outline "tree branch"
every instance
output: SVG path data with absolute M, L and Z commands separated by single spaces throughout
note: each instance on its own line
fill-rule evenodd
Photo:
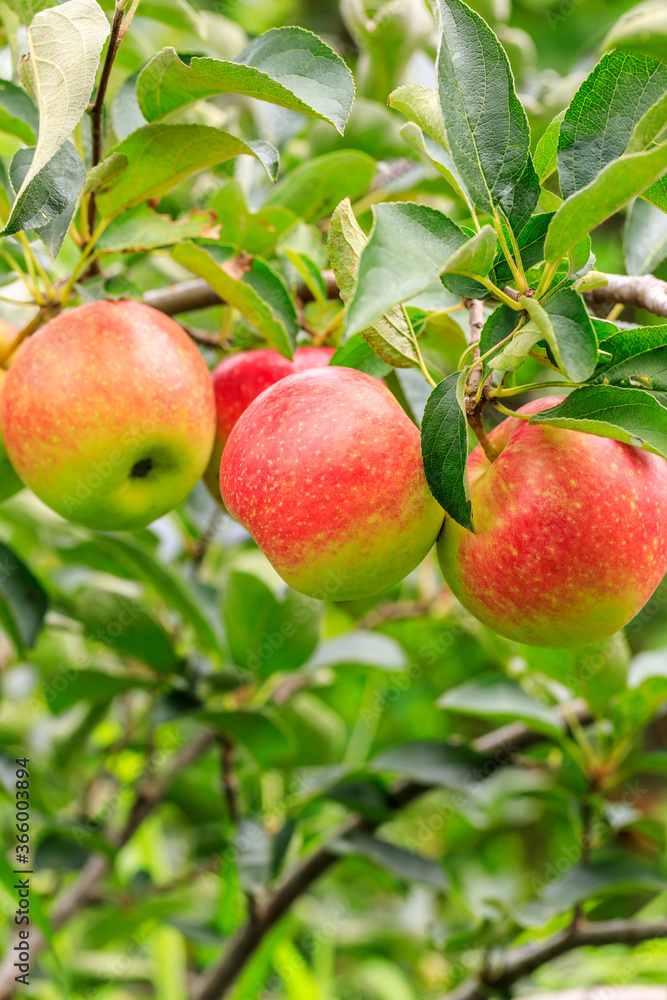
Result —
M 170 316 L 220 305 L 223 301 L 204 279 L 195 278 L 169 286 L 148 291 L 144 294 L 144 302 L 149 305 Z M 333 271 L 328 270 L 323 272 L 329 299 L 337 299 L 340 295 Z M 297 287 L 297 295 L 304 302 L 311 301 L 313 297 L 309 289 L 303 284 Z
M 221 1000 L 230 988 L 251 957 L 273 927 L 287 912 L 296 899 L 309 890 L 313 883 L 340 859 L 326 844 L 295 868 L 262 906 L 258 907 L 248 922 L 235 934 L 219 962 L 204 973 L 194 991 L 194 1000 Z M 483 736 L 472 744 L 477 751 L 496 758 L 496 767 L 508 757 L 545 738 L 521 723 L 512 723 Z M 397 783 L 390 792 L 395 808 L 403 808 L 433 787 L 411 781 Z M 334 840 L 352 832 L 373 832 L 382 822 L 354 816 L 337 834 Z M 568 717 L 575 717 L 582 723 L 589 720 L 590 714 L 584 702 L 576 701 L 568 706 Z
M 529 975 L 551 960 L 579 947 L 613 944 L 638 944 L 650 940 L 667 937 L 667 918 L 655 921 L 645 922 L 630 920 L 615 920 L 574 925 L 541 942 L 523 946 L 510 951 L 498 967 L 486 969 L 485 973 L 464 984 L 450 994 L 448 1000 L 485 1000 L 496 995 L 505 996 L 513 985 L 521 979 Z
M 104 124 L 103 120 L 104 104 L 113 65 L 124 34 L 122 30 L 125 5 L 125 0 L 116 0 L 110 35 L 106 53 L 95 98 L 88 110 L 91 118 L 91 169 L 101 162 L 103 155 Z M 88 209 L 88 228 L 91 235 L 95 228 L 97 210 L 95 193 L 91 192 L 89 200 Z
M 188 767 L 215 742 L 215 736 L 207 730 L 175 755 L 161 777 L 147 779 L 140 786 L 126 823 L 110 840 L 116 852 L 126 845 L 139 827 L 162 801 L 176 776 Z M 54 932 L 59 930 L 96 896 L 99 883 L 108 875 L 113 863 L 105 854 L 94 854 L 88 859 L 74 883 L 58 898 L 50 918 L 50 923 Z M 14 945 L 17 939 L 10 943 L 5 957 L 0 966 L 0 1000 L 8 1000 L 14 994 Z M 33 962 L 46 945 L 46 941 L 40 930 L 32 929 L 30 941 L 30 953 Z
M 591 305 L 599 304 L 620 303 L 648 310 L 657 316 L 667 317 L 667 283 L 651 275 L 637 276 L 628 276 L 613 274 L 607 274 L 608 284 L 603 287 L 594 289 L 584 295 L 586 299 Z
M 467 420 L 490 462 L 495 461 L 499 453 L 487 436 L 483 420 L 482 412 L 484 405 L 484 399 L 477 399 L 483 376 L 483 366 L 480 362 L 473 368 L 468 377 L 465 397 Z M 469 312 L 471 334 L 470 343 L 473 347 L 473 363 L 479 361 L 480 355 L 480 349 L 479 345 L 484 322 L 484 304 L 483 300 L 464 299 L 464 304 Z

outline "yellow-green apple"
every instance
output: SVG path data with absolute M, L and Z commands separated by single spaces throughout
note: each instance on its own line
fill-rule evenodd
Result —
M 436 540 L 445 514 L 430 494 L 423 471 L 419 432 L 383 383 L 362 372 L 342 367 L 325 367 L 291 375 L 268 388 L 251 403 L 234 426 L 221 458 L 221 495 L 230 513 L 244 525 L 277 571 L 290 586 L 307 595 L 326 600 L 347 600 L 370 596 L 395 584 L 418 565 Z
M 252 401 L 266 388 L 290 374 L 328 365 L 334 352 L 333 348 L 303 346 L 297 349 L 291 362 L 272 348 L 238 353 L 223 360 L 211 373 L 215 395 L 217 420 L 216 436 L 212 455 L 204 477 L 205 482 L 215 500 L 220 500 L 220 463 L 223 450 L 234 424 Z
M 524 419 L 514 417 L 505 420 L 488 436 L 501 455 L 491 464 L 479 446 L 472 451 L 468 463 L 475 535 L 448 518 L 438 541 L 438 554 L 444 577 L 463 606 L 497 633 L 517 641 L 542 647 L 574 647 L 602 640 L 626 625 L 650 598 L 667 570 L 667 463 L 661 457 L 610 439 L 544 425 L 531 425 Z M 564 397 L 552 397 L 531 402 L 517 411 L 528 415 L 555 405 Z
M 8 454 L 19 476 L 46 504 L 68 519 L 102 530 L 125 530 L 144 526 L 180 504 L 202 475 L 210 456 L 215 430 L 215 407 L 209 371 L 194 344 L 174 321 L 142 303 L 100 301 L 67 311 L 45 325 L 24 344 L 8 372 L 1 401 L 0 418 Z
M 19 492 L 23 488 L 23 484 L 17 475 L 11 463 L 4 444 L 2 434 L 0 431 L 0 503 Z M 1 400 L 6 373 L 3 369 L 0 369 L 0 398 Z
M 4 368 L 8 368 L 16 352 L 13 346 L 20 330 L 12 323 L 0 317 L 0 365 Z

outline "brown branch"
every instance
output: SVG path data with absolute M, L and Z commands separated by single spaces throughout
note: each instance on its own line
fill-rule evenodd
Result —
M 162 776 L 146 780 L 140 785 L 126 824 L 109 839 L 116 852 L 128 843 L 138 828 L 164 798 L 177 774 L 188 767 L 214 743 L 215 736 L 207 730 L 175 755 Z M 54 932 L 59 930 L 74 916 L 91 901 L 96 898 L 99 884 L 108 874 L 112 866 L 112 861 L 106 854 L 94 854 L 88 859 L 74 883 L 59 897 L 50 916 L 50 923 Z M 13 962 L 15 961 L 13 948 L 16 941 L 12 941 L 0 966 L 0 1000 L 8 1000 L 13 996 L 15 984 Z M 31 931 L 30 946 L 31 959 L 33 963 L 47 943 L 41 932 L 35 928 Z
M 667 918 L 655 921 L 615 920 L 580 924 L 561 931 L 544 941 L 523 946 L 510 951 L 498 966 L 487 968 L 484 973 L 464 984 L 450 994 L 448 1000 L 486 1000 L 497 995 L 506 996 L 513 985 L 555 958 L 580 947 L 614 944 L 638 944 L 651 940 L 667 937 Z
M 123 35 L 122 29 L 125 5 L 125 0 L 116 0 L 114 14 L 106 53 L 95 98 L 88 110 L 91 118 L 91 168 L 95 167 L 101 162 L 103 155 L 104 124 L 103 119 L 104 105 L 112 69 Z M 88 226 L 90 234 L 94 232 L 97 212 L 95 192 L 90 194 L 88 208 Z
M 657 316 L 667 317 L 667 283 L 651 275 L 637 276 L 628 276 L 613 274 L 607 274 L 608 284 L 603 287 L 594 289 L 584 295 L 590 305 L 616 303 L 633 306 L 647 310 Z
M 224 300 L 202 279 L 195 278 L 166 287 L 147 291 L 144 295 L 144 302 L 164 313 L 171 316 L 186 312 L 195 311 L 222 304 Z M 333 271 L 324 271 L 323 276 L 327 286 L 327 294 L 330 299 L 339 298 L 339 292 Z M 309 289 L 303 284 L 297 287 L 297 295 L 302 302 L 312 301 L 313 296 Z
M 468 422 L 490 462 L 495 461 L 499 453 L 487 436 L 483 420 L 482 412 L 485 402 L 484 397 L 478 401 L 477 397 L 483 377 L 483 366 L 480 362 L 473 368 L 468 377 L 465 395 L 466 410 Z M 479 345 L 484 322 L 484 304 L 482 300 L 464 299 L 464 304 L 469 312 L 471 334 L 470 343 L 473 347 L 473 363 L 479 361 L 480 355 L 480 349 Z
M 266 903 L 257 907 L 251 919 L 236 933 L 220 961 L 204 973 L 194 991 L 194 1000 L 221 1000 L 269 932 L 287 912 L 296 899 L 309 890 L 313 883 L 339 860 L 339 856 L 332 851 L 329 845 L 325 845 L 300 864 L 272 894 Z M 496 758 L 496 766 L 523 749 L 545 738 L 533 732 L 524 723 L 512 723 L 486 735 L 473 742 L 475 750 Z M 403 808 L 429 790 L 429 786 L 411 781 L 397 783 L 390 792 L 395 808 Z M 333 840 L 352 832 L 373 832 L 382 822 L 353 816 Z M 576 717 L 580 723 L 588 721 L 590 717 L 587 707 L 581 700 L 568 706 L 569 717 Z

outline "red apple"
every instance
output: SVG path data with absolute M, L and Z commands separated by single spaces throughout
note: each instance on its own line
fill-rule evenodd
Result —
M 342 367 L 325 367 L 291 375 L 264 391 L 247 409 L 233 429 L 223 453 L 221 469 L 221 493 L 228 510 L 245 526 L 279 574 L 295 590 L 321 599 L 344 600 L 366 597 L 392 586 L 417 566 L 432 546 L 443 522 L 443 511 L 429 492 L 422 466 L 419 432 L 383 383 L 362 372 Z
M 475 535 L 448 518 L 437 545 L 442 572 L 458 600 L 477 618 L 503 636 L 527 644 L 546 647 L 575 647 L 607 638 L 628 623 L 647 602 L 667 571 L 667 463 L 661 457 L 610 439 L 544 425 L 531 425 L 519 418 L 507 418 L 488 436 L 501 454 L 491 465 L 478 445 L 468 459 Z M 534 413 L 557 404 L 563 397 L 552 397 L 531 402 L 517 412 Z
M 0 417 L 6 448 L 17 473 L 39 498 L 64 517 L 103 531 L 140 528 L 174 508 L 193 488 L 209 460 L 215 429 L 215 407 L 209 372 L 195 345 L 175 322 L 158 311 L 140 303 L 99 301 L 65 312 L 45 325 L 23 345 L 7 374 L 1 401 Z
M 272 348 L 238 353 L 223 360 L 211 373 L 216 400 L 217 426 L 214 448 L 204 478 L 213 498 L 220 501 L 220 463 L 223 450 L 235 423 L 251 402 L 266 388 L 290 374 L 328 365 L 334 352 L 333 348 L 303 346 L 297 349 L 291 362 Z

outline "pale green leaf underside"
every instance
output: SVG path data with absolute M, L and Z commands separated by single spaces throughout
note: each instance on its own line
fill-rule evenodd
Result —
M 29 57 L 29 70 L 36 94 L 40 123 L 37 147 L 31 168 L 24 180 L 21 193 L 71 135 L 86 109 L 94 85 L 102 48 L 110 30 L 108 21 L 96 0 L 70 0 L 59 6 L 37 14 L 28 29 Z
M 220 60 L 208 57 L 193 57 L 189 64 L 180 59 L 174 48 L 166 48 L 156 55 L 140 74 L 137 87 L 137 94 L 141 111 L 148 121 L 154 121 L 175 110 L 197 100 L 223 94 L 234 93 L 259 99 L 330 122 L 342 135 L 354 98 L 354 83 L 347 65 L 331 48 L 309 31 L 296 27 L 285 27 L 270 30 L 259 37 L 234 61 Z

